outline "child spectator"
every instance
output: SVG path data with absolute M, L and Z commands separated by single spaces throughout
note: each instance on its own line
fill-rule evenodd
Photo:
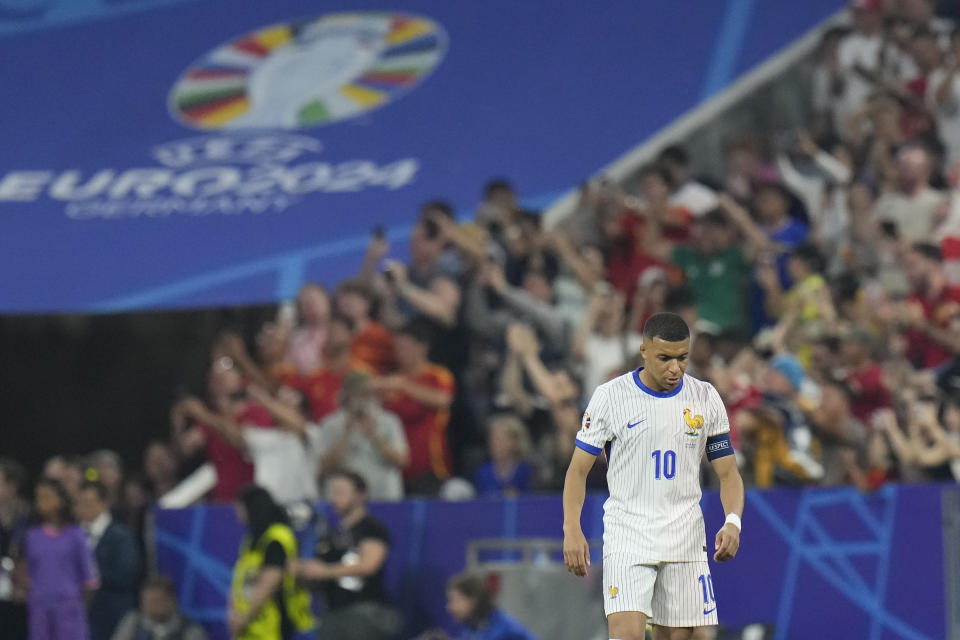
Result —
M 29 578 L 28 621 L 31 640 L 86 640 L 90 639 L 84 601 L 101 585 L 89 543 L 82 529 L 75 523 L 72 512 L 72 502 L 61 482 L 44 477 L 36 484 L 35 501 L 38 523 L 26 533 L 26 556 Z

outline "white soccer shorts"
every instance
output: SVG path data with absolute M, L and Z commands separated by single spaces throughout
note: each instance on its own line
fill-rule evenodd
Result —
M 619 612 L 638 611 L 644 613 L 651 623 L 669 627 L 691 627 L 716 625 L 718 621 L 716 602 L 708 562 L 702 561 L 662 563 L 653 565 L 645 564 L 631 564 L 623 559 L 613 556 L 604 559 L 603 568 L 604 609 L 606 615 Z

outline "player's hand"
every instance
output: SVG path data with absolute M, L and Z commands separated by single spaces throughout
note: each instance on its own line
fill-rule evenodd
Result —
M 717 534 L 715 541 L 715 549 L 714 560 L 718 562 L 724 562 L 734 558 L 738 550 L 740 542 L 740 531 L 732 523 L 726 523 Z
M 585 537 L 581 530 L 571 534 L 564 534 L 563 549 L 565 564 L 569 572 L 579 576 L 585 576 L 590 563 L 590 557 L 589 546 Z

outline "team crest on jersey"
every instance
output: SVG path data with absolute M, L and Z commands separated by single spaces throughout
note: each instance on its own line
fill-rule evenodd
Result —
M 694 409 L 685 408 L 683 414 L 685 423 L 687 428 L 685 434 L 691 437 L 698 437 L 704 424 L 704 419 L 703 415 L 693 413 L 697 409 L 694 407 Z
M 615 599 L 618 595 L 618 587 L 614 586 L 610 586 L 608 589 L 609 596 L 611 599 Z
M 583 417 L 582 426 L 584 430 L 588 430 L 591 425 L 591 417 L 589 413 L 585 412 Z

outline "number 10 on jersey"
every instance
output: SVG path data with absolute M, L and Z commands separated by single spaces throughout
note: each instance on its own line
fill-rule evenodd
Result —
M 662 479 L 660 478 L 671 479 L 675 476 L 676 466 L 676 452 L 672 450 L 661 451 L 656 449 L 652 454 L 655 464 L 655 479 Z

